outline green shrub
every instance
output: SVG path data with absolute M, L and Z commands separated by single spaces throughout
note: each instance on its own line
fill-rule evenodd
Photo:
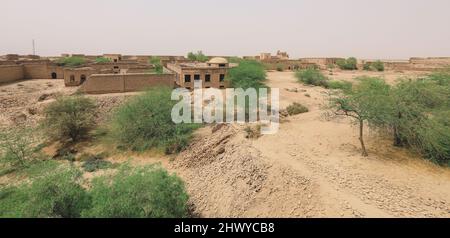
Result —
M 446 68 L 434 72 L 427 77 L 427 79 L 434 81 L 439 85 L 442 86 L 446 86 L 450 85 L 450 68 Z
M 80 174 L 78 170 L 66 168 L 62 170 L 57 170 L 35 179 L 31 185 L 25 184 L 15 187 L 9 187 L 0 189 L 0 217 L 17 217 L 40 218 L 75 218 L 80 217 L 82 210 L 89 208 L 91 203 L 90 198 L 86 190 L 79 185 Z
M 18 169 L 27 167 L 34 158 L 38 152 L 33 148 L 33 144 L 35 141 L 31 128 L 25 128 L 19 127 L 14 129 L 5 129 L 0 131 L 0 164 L 1 164 L 12 169 Z
M 328 79 L 327 77 L 323 75 L 321 71 L 316 69 L 304 69 L 306 70 L 301 70 L 296 72 L 295 76 L 296 76 L 299 82 L 309 85 L 313 85 L 317 86 L 328 87 Z
M 82 168 L 87 172 L 94 172 L 98 170 L 106 169 L 111 168 L 112 164 L 111 162 L 104 160 L 104 156 L 101 154 L 94 155 L 90 154 L 86 154 L 82 155 L 83 159 L 84 163 L 83 161 Z
M 285 71 L 283 69 L 283 65 L 279 64 L 277 64 L 276 69 L 276 70 L 280 72 Z
M 334 89 L 350 90 L 352 87 L 352 83 L 347 81 L 342 81 L 332 80 L 327 82 L 327 88 Z
M 263 65 L 259 62 L 251 60 L 243 60 L 238 64 L 240 65 L 229 70 L 226 81 L 227 79 L 234 88 L 241 88 L 245 89 L 252 88 L 258 89 L 259 88 L 263 88 L 268 87 L 264 83 L 266 80 L 266 73 Z
M 111 59 L 103 57 L 97 57 L 95 60 L 96 63 L 107 63 L 112 62 Z
M 296 115 L 308 112 L 309 111 L 308 108 L 298 103 L 294 103 L 290 105 L 286 108 L 286 109 L 289 115 Z
M 339 59 L 336 63 L 340 69 L 345 70 L 356 70 L 357 68 L 357 59 L 353 57 L 351 57 L 347 59 Z
M 258 124 L 255 126 L 247 126 L 244 130 L 246 133 L 246 138 L 249 139 L 256 139 L 262 136 L 261 131 L 261 126 L 262 125 Z
M 73 218 L 80 217 L 82 211 L 90 206 L 90 199 L 87 192 L 77 183 L 81 175 L 78 170 L 71 169 L 62 171 L 58 171 L 54 173 L 38 179 L 34 181 L 29 189 L 28 196 L 29 201 L 24 211 L 27 217 L 50 217 Z
M 208 57 L 205 55 L 204 55 L 202 51 L 197 51 L 197 53 L 189 52 L 187 58 L 190 60 L 195 61 L 204 62 L 208 61 Z
M 187 144 L 192 132 L 200 126 L 197 124 L 185 124 L 187 123 L 176 124 L 172 121 L 171 114 L 172 109 L 176 102 L 171 100 L 171 89 L 167 87 L 154 87 L 140 95 L 133 98 L 119 108 L 113 116 L 111 126 L 111 135 L 122 147 L 126 147 L 140 151 L 152 148 L 157 148 L 165 150 L 176 144 L 176 151 L 183 149 Z
M 82 57 L 66 57 L 62 59 L 56 61 L 57 64 L 61 66 L 72 67 L 77 67 L 85 64 L 86 62 L 84 58 Z
M 162 74 L 163 72 L 163 66 L 161 62 L 161 59 L 159 57 L 153 56 L 149 58 L 149 63 L 154 65 L 155 69 L 155 72 L 158 74 Z
M 70 139 L 75 142 L 87 136 L 89 132 L 95 125 L 94 117 L 95 113 L 95 104 L 91 99 L 81 96 L 67 96 L 63 97 L 59 97 L 45 109 L 45 118 L 42 125 L 51 139 L 62 140 Z
M 27 204 L 28 200 L 28 196 L 26 188 L 20 187 L 0 187 L 0 218 L 19 218 L 24 217 L 23 212 Z
M 363 69 L 364 70 L 368 71 L 372 70 L 371 64 L 367 62 L 365 64 L 364 62 Z
M 380 72 L 385 70 L 385 67 L 383 62 L 379 60 L 376 61 L 371 64 L 371 67 L 375 68 L 374 69 L 374 70 L 379 71 L 380 71 Z
M 83 212 L 83 217 L 110 218 L 179 218 L 186 217 L 188 210 L 187 206 L 188 196 L 185 190 L 184 183 L 175 175 L 171 175 L 159 166 L 149 166 L 138 168 L 134 168 L 127 166 L 122 166 L 119 170 L 117 174 L 112 177 L 105 176 L 95 179 L 90 193 L 92 197 L 92 208 Z
M 401 146 L 411 147 L 423 154 L 427 158 L 439 164 L 449 164 L 450 160 L 449 139 L 450 123 L 448 117 L 450 114 L 450 87 L 441 84 L 432 77 L 416 80 L 402 81 L 396 85 L 391 93 L 393 103 L 391 116 L 386 123 L 391 129 L 393 133 L 394 145 Z

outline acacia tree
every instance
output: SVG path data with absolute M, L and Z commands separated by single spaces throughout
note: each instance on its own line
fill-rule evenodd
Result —
M 70 96 L 58 97 L 55 102 L 52 102 L 45 110 L 45 118 L 42 124 L 50 138 L 63 141 L 70 138 L 74 142 L 76 142 L 86 136 L 87 136 L 89 131 L 94 127 L 95 123 L 94 117 L 96 108 L 95 104 L 91 99 L 78 95 Z
M 329 116 L 343 116 L 352 118 L 359 125 L 359 140 L 361 145 L 362 153 L 364 157 L 368 156 L 364 140 L 364 124 L 368 123 L 375 126 L 382 125 L 387 119 L 392 111 L 389 94 L 390 87 L 382 79 L 365 77 L 359 79 L 360 83 L 348 90 L 332 92 L 329 107 L 330 111 Z

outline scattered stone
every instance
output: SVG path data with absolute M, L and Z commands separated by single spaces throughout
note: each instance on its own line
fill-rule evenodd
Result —
M 28 113 L 31 115 L 36 115 L 37 113 L 37 109 L 35 108 L 28 108 Z
M 53 96 L 53 94 L 43 94 L 38 98 L 38 102 L 41 102 L 46 100 Z
M 12 121 L 16 124 L 20 124 L 26 121 L 27 119 L 27 115 L 22 112 L 18 112 L 14 114 L 11 118 Z

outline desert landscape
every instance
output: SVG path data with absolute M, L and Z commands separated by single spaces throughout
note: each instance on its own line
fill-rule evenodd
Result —
M 394 147 L 388 139 L 366 128 L 368 157 L 361 156 L 356 126 L 347 118 L 330 119 L 324 115 L 328 89 L 299 83 L 294 72 L 282 72 L 272 71 L 267 73 L 267 86 L 280 89 L 280 107 L 284 109 L 295 102 L 306 106 L 310 112 L 282 118 L 279 132 L 274 135 L 264 135 L 256 139 L 246 138 L 245 125 L 228 124 L 208 125 L 196 131 L 191 145 L 178 155 L 165 155 L 159 152 L 133 152 L 113 151 L 108 143 L 96 141 L 86 141 L 76 146 L 77 154 L 89 153 L 94 154 L 110 152 L 106 160 L 117 165 L 128 161 L 135 165 L 159 164 L 185 181 L 189 198 L 189 208 L 192 216 L 199 217 L 450 217 L 450 169 L 422 159 L 420 155 L 403 148 Z M 25 124 L 35 127 L 43 116 L 43 109 L 58 96 L 76 94 L 77 87 L 65 88 L 63 80 L 38 79 L 18 82 L 1 86 L 1 122 L 3 129 Z M 97 122 L 107 121 L 114 109 L 140 92 L 87 95 L 98 104 L 98 112 L 95 116 Z M 418 78 L 425 72 L 372 72 L 356 71 L 352 72 L 336 71 L 330 77 L 335 80 L 353 81 L 357 76 L 375 76 L 385 78 L 388 83 L 395 84 L 398 78 Z M 25 178 L 13 173 L 0 176 L 0 183 L 4 185 L 18 182 Z M 108 169 L 91 173 L 85 172 L 83 176 L 87 182 L 112 170 Z M 56 157 L 58 144 L 52 144 L 42 150 L 49 156 Z M 82 162 L 75 161 L 76 166 L 81 166 Z
M 72 231 L 85 233 L 88 228 L 98 229 L 103 236 L 108 232 L 129 236 L 134 232 L 208 236 L 220 233 L 258 235 L 302 234 L 309 229 L 315 234 L 345 232 L 346 236 L 359 228 L 372 233 L 386 233 L 386 228 L 398 228 L 403 235 L 422 229 L 428 234 L 448 228 L 450 217 L 450 15 L 450 0 L 405 0 L 368 2 L 356 0 L 212 1 L 189 0 L 115 1 L 14 0 L 2 1 L 0 53 L 0 222 L 0 226 L 18 232 L 43 230 L 46 236 L 52 233 L 59 235 Z M 35 227 L 27 229 L 23 222 Z M 439 224 L 443 227 L 423 227 Z

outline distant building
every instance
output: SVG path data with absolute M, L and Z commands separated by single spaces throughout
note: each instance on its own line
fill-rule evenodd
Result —
M 230 65 L 226 59 L 219 57 L 215 57 L 205 63 L 194 62 L 184 63 L 171 63 L 167 64 L 167 68 L 175 73 L 175 84 L 180 87 L 183 87 L 187 89 L 194 89 L 194 82 L 201 82 L 202 88 L 225 88 L 228 86 L 225 80 L 226 75 L 229 69 L 236 65 Z
M 103 57 L 108 59 L 112 62 L 118 62 L 122 60 L 122 55 L 120 54 L 104 54 Z
M 276 59 L 284 60 L 288 60 L 289 58 L 289 54 L 288 56 L 287 52 L 281 52 L 279 49 L 277 52 Z

